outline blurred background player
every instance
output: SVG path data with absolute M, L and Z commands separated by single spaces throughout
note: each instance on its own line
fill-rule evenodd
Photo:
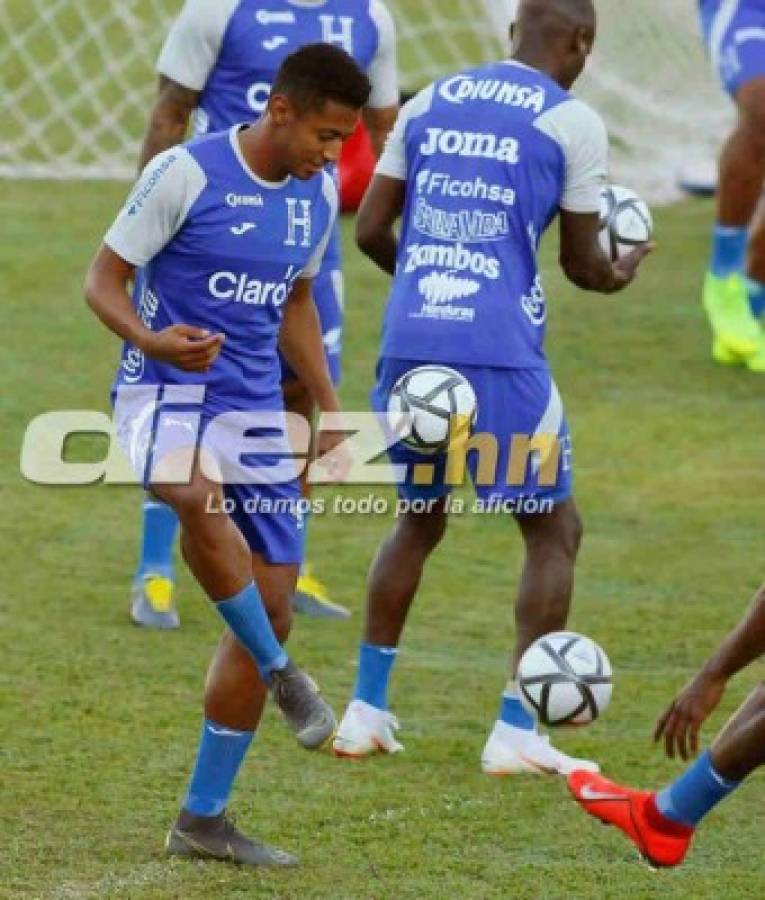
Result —
M 183 140 L 192 114 L 197 135 L 256 120 L 264 112 L 276 70 L 288 54 L 304 44 L 320 41 L 340 46 L 354 58 L 371 80 L 372 91 L 362 117 L 375 152 L 379 154 L 398 110 L 399 95 L 393 19 L 381 0 L 273 0 L 265 5 L 259 0 L 187 0 L 172 27 L 158 59 L 159 94 L 151 115 L 140 158 L 141 169 L 158 153 Z M 176 628 L 180 622 L 173 600 L 173 550 L 179 522 L 171 507 L 148 495 L 144 501 L 141 555 L 132 588 L 131 613 L 134 622 L 147 627 Z M 333 381 L 337 386 L 341 373 L 343 283 L 339 227 L 336 229 L 314 285 L 314 297 L 321 321 L 324 345 Z M 345 618 L 350 612 L 329 600 L 324 586 L 306 565 L 301 573 L 293 601 L 296 610 L 314 616 Z M 282 358 L 283 390 L 287 409 L 312 420 L 313 403 L 308 392 Z M 302 490 L 309 491 L 304 473 Z
M 753 770 L 765 763 L 765 686 L 759 685 L 744 701 L 711 746 L 676 779 L 661 791 L 651 792 L 628 788 L 591 773 L 576 771 L 569 777 L 569 787 L 582 808 L 605 823 L 615 825 L 629 837 L 648 861 L 659 866 L 675 866 L 683 861 L 699 823 L 714 806 L 734 791 Z M 698 738 L 701 725 L 719 704 L 729 680 L 738 672 L 765 653 L 765 588 L 764 584 L 757 593 L 747 613 L 694 678 L 680 693 L 658 720 L 654 736 L 657 741 L 663 738 L 668 756 L 674 757 L 676 752 L 685 760 L 698 752 Z
M 322 412 L 340 411 L 325 357 L 310 287 L 332 235 L 338 204 L 336 186 L 324 166 L 337 160 L 343 140 L 352 134 L 371 86 L 351 56 L 338 48 L 319 42 L 289 56 L 277 74 L 264 116 L 254 125 L 233 126 L 163 152 L 149 163 L 90 266 L 86 287 L 87 299 L 99 319 L 125 342 L 115 385 L 115 420 L 122 443 L 147 488 L 173 508 L 181 521 L 181 548 L 189 568 L 227 625 L 205 683 L 204 722 L 195 769 L 180 813 L 166 840 L 169 854 L 258 865 L 291 865 L 295 858 L 247 839 L 225 815 L 231 787 L 261 718 L 268 688 L 304 748 L 318 749 L 335 730 L 335 718 L 312 681 L 292 664 L 282 647 L 291 626 L 291 600 L 303 552 L 300 486 L 291 459 L 277 476 L 272 454 L 287 451 L 276 339 Z M 250 452 L 246 470 L 241 462 L 245 416 L 266 415 L 265 429 L 282 432 L 282 441 L 270 452 Z M 318 441 L 321 451 L 330 451 L 343 436 L 323 433 Z M 137 267 L 144 271 L 132 301 L 126 289 Z M 222 483 L 207 476 L 210 457 L 223 474 Z
M 391 387 L 404 372 L 422 363 L 441 363 L 459 370 L 473 385 L 479 406 L 475 432 L 495 434 L 500 449 L 490 484 L 476 482 L 477 453 L 471 453 L 468 463 L 479 498 L 504 502 L 533 497 L 554 506 L 549 513 L 515 516 L 525 545 L 525 559 L 515 610 L 517 628 L 512 673 L 526 647 L 540 635 L 562 628 L 567 619 L 582 528 L 572 492 L 571 441 L 562 403 L 543 350 L 547 307 L 535 258 L 541 235 L 558 214 L 560 223 L 560 261 L 567 278 L 585 290 L 613 293 L 628 285 L 648 247 L 640 247 L 615 265 L 603 254 L 598 239 L 600 194 L 607 175 L 608 137 L 600 116 L 569 93 L 591 50 L 595 36 L 595 13 L 591 0 L 525 0 L 513 30 L 512 58 L 444 78 L 424 90 L 403 107 L 357 218 L 357 242 L 379 267 L 394 276 L 386 310 L 373 406 L 385 411 Z M 373 561 L 368 581 L 367 616 L 354 695 L 333 743 L 336 755 L 358 757 L 380 750 L 392 752 L 402 749 L 395 736 L 396 721 L 388 711 L 387 685 L 405 621 L 427 560 L 445 533 L 447 518 L 443 455 L 425 460 L 436 464 L 434 483 L 425 487 L 409 480 L 399 488 L 402 497 L 433 501 L 432 510 L 401 514 Z M 562 773 L 593 764 L 571 758 L 553 748 L 521 705 L 513 678 L 502 696 L 499 715 L 483 752 L 482 765 L 487 774 Z M 553 484 L 541 484 L 533 465 L 520 486 L 506 483 L 511 436 L 547 435 L 551 443 Z M 392 462 L 412 467 L 424 457 L 398 444 L 390 452 Z M 399 241 L 392 229 L 398 216 L 403 216 Z M 484 222 L 480 234 L 468 226 Z
M 703 304 L 709 319 L 713 336 L 712 354 L 716 361 L 726 364 L 744 364 L 753 372 L 765 372 L 765 335 L 758 319 L 765 305 L 765 214 L 755 215 L 765 182 L 765 3 L 759 0 L 699 0 L 703 33 L 711 60 L 724 88 L 736 104 L 737 121 L 723 148 L 719 162 L 716 221 L 714 226 L 712 253 L 703 288 Z

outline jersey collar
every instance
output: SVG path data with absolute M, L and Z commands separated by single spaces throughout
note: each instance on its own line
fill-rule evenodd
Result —
M 280 181 L 269 181 L 261 177 L 254 172 L 247 163 L 241 150 L 237 135 L 242 130 L 247 127 L 247 122 L 233 126 L 229 131 L 229 143 L 241 167 L 247 176 L 263 188 L 275 190 L 285 187 L 292 177 L 288 175 Z

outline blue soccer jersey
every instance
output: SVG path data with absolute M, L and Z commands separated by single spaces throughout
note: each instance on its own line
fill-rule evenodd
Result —
M 608 142 L 605 127 L 597 114 L 538 70 L 507 60 L 446 77 L 422 91 L 403 108 L 376 172 L 407 182 L 396 269 L 385 314 L 381 357 L 510 368 L 545 368 L 544 340 L 547 305 L 535 258 L 540 237 L 561 208 L 581 213 L 596 212 L 607 173 Z
M 162 152 L 149 163 L 103 242 L 137 269 L 134 300 L 139 318 L 155 332 L 174 324 L 192 325 L 226 335 L 220 353 L 207 373 L 189 372 L 145 356 L 138 348 L 125 343 L 115 383 L 115 428 L 121 445 L 144 486 L 179 475 L 180 460 L 199 448 L 201 465 L 212 464 L 224 486 L 227 508 L 252 550 L 273 563 L 301 563 L 304 534 L 300 487 L 288 449 L 276 344 L 285 303 L 297 278 L 316 276 L 338 212 L 334 180 L 325 171 L 306 181 L 289 177 L 278 184 L 261 179 L 247 166 L 239 144 L 240 125 Z M 254 431 L 268 439 L 253 446 Z M 163 387 L 161 411 L 157 406 L 158 387 Z
M 125 344 L 115 385 L 164 384 L 205 384 L 207 409 L 281 409 L 277 341 L 284 304 L 296 279 L 316 275 L 336 217 L 337 193 L 331 177 L 326 172 L 304 181 L 290 177 L 279 183 L 266 182 L 249 169 L 238 144 L 239 125 L 162 152 L 150 162 L 103 241 L 125 260 L 141 268 L 134 297 L 139 317 L 154 331 L 182 323 L 226 334 L 220 354 L 209 373 L 190 373 L 145 356 L 138 348 Z

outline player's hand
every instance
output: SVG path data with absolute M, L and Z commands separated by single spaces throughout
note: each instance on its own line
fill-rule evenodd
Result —
M 659 719 L 654 732 L 654 740 L 658 741 L 663 738 L 667 755 L 673 759 L 677 751 L 684 761 L 697 754 L 699 732 L 702 724 L 717 706 L 724 692 L 726 684 L 725 679 L 717 678 L 702 671 L 683 689 Z
M 316 464 L 326 470 L 333 482 L 343 482 L 347 476 L 353 464 L 353 458 L 345 443 L 348 436 L 344 431 L 319 431 L 317 439 L 317 455 Z
M 641 263 L 656 247 L 655 242 L 649 241 L 635 247 L 613 264 L 614 275 L 620 288 L 624 287 L 633 280 Z
M 167 327 L 158 332 L 152 332 L 142 349 L 150 357 L 170 364 L 185 371 L 196 372 L 207 372 L 217 357 L 225 338 L 224 334 L 220 333 L 211 334 L 208 330 L 182 324 Z

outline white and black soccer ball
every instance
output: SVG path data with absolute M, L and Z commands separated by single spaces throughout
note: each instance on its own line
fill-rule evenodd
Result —
M 523 654 L 518 668 L 517 679 L 522 704 L 546 726 L 570 725 L 583 725 L 594 721 L 608 706 L 612 692 L 612 669 L 606 654 L 599 645 L 589 638 L 576 633 L 562 631 L 548 634 L 536 640 Z
M 653 232 L 653 223 L 650 211 L 645 202 L 631 189 L 618 185 L 608 185 L 602 190 L 600 198 L 599 239 L 602 248 L 611 261 L 615 262 L 635 247 L 650 240 Z
M 477 416 L 477 400 L 471 384 L 462 374 L 446 366 L 433 364 L 421 366 L 408 371 L 397 380 L 391 391 L 388 402 L 388 417 L 392 427 L 406 445 L 422 453 L 435 453 L 446 449 L 451 436 L 460 436 L 474 424 Z

